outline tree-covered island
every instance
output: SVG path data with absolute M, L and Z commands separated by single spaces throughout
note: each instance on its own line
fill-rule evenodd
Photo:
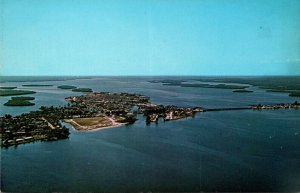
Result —
M 3 104 L 6 106 L 32 106 L 36 104 L 29 101 L 31 100 L 34 100 L 35 98 L 33 97 L 25 96 L 22 96 L 18 97 L 10 97 L 12 98 L 5 103 Z
M 10 86 L 1 86 L 0 89 L 11 89 L 9 90 L 14 89 L 18 87 Z
M 19 99 L 11 99 L 9 100 L 5 103 L 3 104 L 6 106 L 32 106 L 36 104 L 34 103 L 33 103 L 27 100 Z
M 36 97 L 25 96 L 21 96 L 19 97 L 11 97 L 12 100 L 34 100 L 35 98 Z
M 74 92 L 93 92 L 92 89 L 88 88 L 75 88 L 71 90 Z
M 21 86 L 28 87 L 50 87 L 54 85 L 44 84 L 26 84 Z
M 61 85 L 56 88 L 65 89 L 76 89 L 77 87 L 76 86 L 66 85 Z
M 37 92 L 25 90 L 21 90 L 5 89 L 0 89 L 0 96 L 11 96 L 18 95 L 33 94 Z

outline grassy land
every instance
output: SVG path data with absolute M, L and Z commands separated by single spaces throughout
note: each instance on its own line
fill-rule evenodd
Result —
M 37 92 L 32 91 L 22 90 L 18 90 L 4 89 L 5 90 L 0 90 L 0 96 L 9 96 L 18 95 L 33 94 Z
M 250 90 L 246 90 L 242 89 L 240 90 L 233 90 L 233 92 L 238 93 L 251 93 L 255 91 Z
M 92 89 L 88 88 L 75 88 L 77 89 L 72 89 L 73 92 L 93 92 Z
M 95 117 L 91 118 L 76 118 L 72 120 L 74 121 L 80 125 L 83 126 L 90 126 L 102 124 L 111 124 L 111 121 L 105 117 Z
M 14 89 L 18 87 L 11 87 L 7 86 L 4 86 L 0 87 L 0 89 Z
M 8 106 L 32 106 L 36 104 L 30 102 L 26 100 L 20 100 L 12 99 L 10 100 L 3 105 Z
M 22 97 L 11 97 L 12 100 L 33 100 L 36 98 L 34 97 L 20 96 Z
M 75 89 L 78 87 L 67 85 L 60 85 L 62 86 L 58 86 L 57 88 L 64 89 Z
M 49 87 L 54 85 L 42 84 L 26 84 L 21 86 L 28 87 Z

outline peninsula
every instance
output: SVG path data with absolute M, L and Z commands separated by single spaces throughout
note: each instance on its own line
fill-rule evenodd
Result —
M 149 101 L 149 97 L 139 94 L 121 93 L 99 92 L 94 92 L 79 96 L 71 96 L 64 99 L 69 102 L 68 105 L 61 107 L 47 107 L 43 106 L 37 111 L 33 111 L 17 116 L 6 115 L 0 118 L 1 128 L 0 132 L 1 136 L 1 146 L 6 147 L 36 141 L 50 141 L 69 138 L 69 130 L 62 123 L 63 121 L 71 124 L 77 130 L 83 131 L 108 128 L 123 125 L 131 124 L 137 121 L 135 114 L 143 114 L 147 125 L 153 122 L 158 123 L 158 120 L 168 121 L 180 119 L 188 117 L 192 117 L 198 112 L 233 110 L 243 110 L 250 109 L 254 110 L 296 109 L 300 108 L 300 104 L 296 100 L 295 103 L 266 105 L 267 104 L 250 105 L 246 107 L 230 108 L 208 109 L 200 107 L 180 107 L 173 105 L 166 105 L 168 106 L 154 104 Z
M 47 107 L 43 106 L 37 111 L 33 111 L 17 116 L 5 115 L 4 117 L 0 117 L 1 129 L 1 146 L 5 147 L 35 141 L 50 141 L 69 138 L 69 130 L 64 126 L 61 121 L 69 122 L 76 130 L 94 130 L 94 129 L 114 127 L 122 125 L 131 124 L 136 121 L 135 115 L 138 113 L 146 115 L 146 123 L 148 124 L 153 121 L 156 123 L 161 116 L 166 120 L 175 120 L 189 116 L 193 116 L 196 111 L 201 111 L 201 108 L 185 108 L 174 106 L 169 106 L 157 105 L 149 102 L 149 97 L 138 94 L 101 92 L 94 92 L 79 96 L 72 96 L 65 99 L 69 104 L 62 107 Z

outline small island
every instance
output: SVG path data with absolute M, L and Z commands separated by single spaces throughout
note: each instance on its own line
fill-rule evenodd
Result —
M 57 88 L 64 89 L 76 89 L 77 87 L 76 86 L 66 85 L 60 85 L 62 86 L 58 86 Z
M 32 106 L 36 104 L 34 103 L 29 102 L 31 101 L 20 99 L 11 99 L 7 102 L 3 104 L 6 106 Z
M 25 96 L 21 96 L 19 97 L 11 97 L 12 100 L 33 100 L 36 98 L 34 97 Z
M 6 106 L 32 106 L 36 104 L 31 102 L 28 100 L 32 100 L 36 99 L 33 97 L 25 96 L 21 96 L 19 97 L 11 97 L 11 99 L 5 103 L 3 104 Z
M 14 89 L 18 87 L 3 86 L 1 86 L 0 89 L 11 89 L 9 90 Z
M 184 84 L 183 83 L 179 85 L 182 87 L 195 87 L 208 88 L 225 89 L 244 89 L 250 87 L 248 86 L 233 85 L 229 84 L 215 84 L 217 85 L 209 84 L 197 84 L 199 83 Z
M 285 93 L 289 93 L 289 96 L 292 97 L 300 97 L 300 91 L 298 90 L 282 90 L 270 89 L 266 91 L 269 92 L 274 92 Z
M 292 91 L 294 92 L 290 92 L 289 96 L 294 97 L 300 97 L 300 91 Z
M 249 87 L 248 85 L 244 85 L 228 84 L 219 83 L 219 84 L 200 83 L 188 83 L 187 81 L 179 80 L 151 80 L 150 83 L 161 83 L 166 86 L 178 86 L 185 87 L 202 88 L 207 88 L 224 89 L 244 89 Z
M 54 85 L 42 84 L 26 84 L 21 86 L 28 87 L 49 87 Z
M 93 92 L 92 89 L 88 88 L 76 88 L 71 90 L 74 92 Z
M 240 89 L 238 90 L 234 90 L 231 92 L 240 93 L 251 93 L 255 91 L 249 90 Z
M 32 94 L 37 93 L 33 91 L 23 90 L 19 90 L 7 89 L 3 89 L 5 90 L 0 90 L 0 96 L 6 96 L 21 95 Z

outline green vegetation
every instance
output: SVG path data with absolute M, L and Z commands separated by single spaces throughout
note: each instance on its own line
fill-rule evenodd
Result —
M 32 94 L 37 93 L 33 91 L 21 90 L 16 90 L 6 89 L 4 90 L 0 90 L 0 96 L 8 96 L 19 95 Z
M 296 90 L 300 90 L 300 76 L 288 76 L 284 77 L 282 76 L 265 76 L 263 77 L 206 77 L 194 79 L 193 80 L 201 81 L 206 82 L 215 82 L 232 83 L 249 84 L 255 86 L 257 86 L 263 89 L 273 90 L 270 92 L 277 92 L 281 91 L 284 92 L 288 92 Z
M 294 97 L 300 97 L 300 91 L 294 91 L 290 93 L 289 96 Z
M 242 89 L 250 87 L 248 86 L 232 85 L 228 84 L 218 84 L 214 85 L 210 84 L 182 84 L 179 86 L 184 87 L 195 87 L 210 88 L 225 89 Z
M 34 97 L 22 96 L 20 97 L 11 97 L 12 100 L 34 100 L 35 98 Z
M 18 87 L 15 87 L 4 86 L 2 86 L 4 87 L 0 87 L 0 89 L 14 89 Z
M 92 89 L 88 88 L 75 88 L 77 89 L 72 89 L 73 92 L 93 92 Z
M 73 119 L 73 121 L 82 126 L 90 126 L 102 124 L 111 124 L 111 122 L 108 118 L 104 117 L 93 117 L 91 118 L 77 118 Z
M 233 89 L 238 89 L 238 90 L 246 88 L 250 86 L 238 85 L 232 85 L 232 83 L 245 84 L 256 86 L 262 89 L 264 89 L 268 92 L 278 92 L 289 93 L 289 96 L 298 96 L 300 91 L 300 76 L 266 76 L 262 77 L 203 77 L 195 78 L 180 80 L 152 80 L 148 82 L 155 83 L 163 83 L 163 85 L 173 86 L 192 87 L 212 88 Z M 187 81 L 195 81 L 208 82 L 206 83 L 192 83 L 188 84 Z M 252 92 L 247 90 L 243 91 L 232 91 L 235 92 Z M 214 85 L 209 82 L 219 83 L 220 84 Z
M 64 89 L 75 89 L 78 87 L 67 85 L 60 85 L 62 86 L 58 86 L 57 88 Z
M 163 83 L 163 85 L 170 86 L 174 86 L 189 87 L 193 87 L 208 88 L 225 89 L 244 89 L 250 87 L 248 86 L 242 85 L 224 84 L 217 84 L 199 83 L 187 83 L 187 81 L 181 80 L 153 80 L 148 82 L 155 83 Z
M 162 83 L 167 84 L 178 85 L 182 83 L 182 82 L 186 82 L 187 81 L 179 80 L 151 80 L 147 82 L 154 83 Z
M 287 92 L 291 92 L 287 90 L 279 90 L 269 89 L 265 91 L 268 92 L 282 92 L 286 93 Z
M 49 87 L 54 85 L 40 84 L 25 84 L 27 85 L 23 85 L 21 86 L 28 87 Z
M 276 92 L 285 93 L 289 93 L 289 96 L 293 97 L 297 97 L 300 96 L 300 91 L 298 90 L 279 90 L 269 89 L 271 90 L 267 90 L 267 92 Z
M 233 92 L 238 93 L 251 93 L 255 91 L 250 90 L 246 90 L 242 89 L 240 90 L 233 90 Z
M 36 104 L 30 102 L 27 100 L 22 100 L 12 99 L 10 100 L 3 105 L 8 106 L 32 106 Z

